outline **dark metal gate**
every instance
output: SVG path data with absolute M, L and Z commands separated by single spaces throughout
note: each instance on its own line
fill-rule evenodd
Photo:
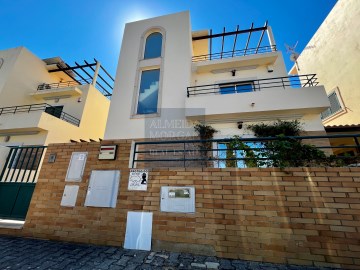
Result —
M 36 183 L 44 152 L 45 152 L 46 146 L 27 146 L 25 147 L 11 147 L 3 168 L 0 177 L 0 218 L 17 219 L 25 219 Z

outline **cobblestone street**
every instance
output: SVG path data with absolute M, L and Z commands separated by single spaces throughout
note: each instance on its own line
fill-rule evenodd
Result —
M 271 269 L 291 269 L 295 270 L 310 269 L 319 269 L 321 268 L 283 265 L 235 260 L 220 259 L 215 257 L 199 256 L 186 253 L 154 252 L 127 250 L 115 247 L 87 245 L 31 239 L 0 236 L 0 269 L 64 269 L 68 270 L 73 269 L 124 269 L 128 270 L 137 269 L 160 269 L 164 270 L 183 269 Z

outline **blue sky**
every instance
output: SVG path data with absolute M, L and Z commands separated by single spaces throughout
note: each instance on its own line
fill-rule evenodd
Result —
M 284 42 L 292 46 L 298 41 L 297 51 L 300 53 L 335 4 L 337 0 L 211 0 L 56 0 L 0 0 L 0 50 L 20 46 L 25 46 L 41 58 L 59 56 L 71 65 L 76 61 L 98 59 L 111 74 L 115 75 L 116 67 L 120 50 L 123 29 L 126 22 L 158 16 L 190 9 L 192 30 L 211 29 L 215 32 L 221 32 L 224 26 L 228 30 L 233 30 L 240 24 L 240 29 L 249 28 L 252 22 L 257 26 L 262 26 L 267 19 L 272 27 L 278 48 L 285 53 Z M 288 69 L 293 65 L 288 59 L 288 55 L 284 55 Z

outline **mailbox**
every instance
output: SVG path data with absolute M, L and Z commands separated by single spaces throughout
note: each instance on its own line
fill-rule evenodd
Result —
M 161 186 L 161 211 L 166 212 L 172 212 L 191 213 L 195 213 L 195 187 L 177 187 Z
M 98 158 L 100 160 L 115 160 L 116 157 L 117 145 L 105 145 L 100 147 L 100 152 Z

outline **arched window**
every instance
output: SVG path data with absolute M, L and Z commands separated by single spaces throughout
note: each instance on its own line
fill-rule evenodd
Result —
M 155 33 L 150 34 L 146 39 L 144 54 L 144 59 L 147 59 L 161 57 L 162 45 L 162 34 L 158 32 L 153 32 Z

